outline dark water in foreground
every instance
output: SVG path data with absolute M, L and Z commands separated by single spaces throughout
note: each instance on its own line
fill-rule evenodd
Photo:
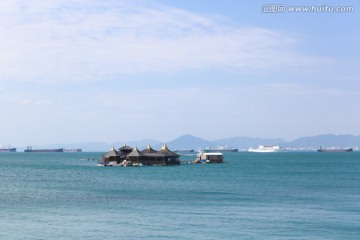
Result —
M 359 239 L 360 233 L 360 152 L 344 153 L 290 153 L 230 153 L 225 155 L 226 163 L 218 164 L 185 165 L 168 167 L 97 167 L 97 161 L 79 160 L 83 158 L 99 158 L 101 153 L 0 153 L 0 239 Z

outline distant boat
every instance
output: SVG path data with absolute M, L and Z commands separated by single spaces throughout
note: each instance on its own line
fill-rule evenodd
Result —
M 354 150 L 351 148 L 326 148 L 321 147 L 316 151 L 321 152 L 351 152 Z
M 4 147 L 0 148 L 0 152 L 16 152 L 16 148 L 13 148 L 9 146 L 2 146 Z
M 80 148 L 76 148 L 72 149 L 64 149 L 64 152 L 82 152 L 82 149 Z
M 238 149 L 236 148 L 228 148 L 227 145 L 225 146 L 218 146 L 215 148 L 206 147 L 202 152 L 221 152 L 219 153 L 228 152 L 238 152 Z
M 32 149 L 32 147 L 31 146 L 27 146 L 27 149 L 24 150 L 24 152 L 64 152 L 64 149 L 63 148 L 49 149 Z
M 195 152 L 195 150 L 193 149 L 184 149 L 180 150 L 174 150 L 173 152 L 180 154 L 190 154 Z
M 277 146 L 271 145 L 260 145 L 256 148 L 254 148 L 252 147 L 248 149 L 248 152 L 278 152 L 282 150 L 282 148 L 276 145 Z

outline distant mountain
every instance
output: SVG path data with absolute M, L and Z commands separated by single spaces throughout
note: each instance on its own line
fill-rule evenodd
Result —
M 230 148 L 246 149 L 252 146 L 254 147 L 260 145 L 278 145 L 283 147 L 298 148 L 319 148 L 320 146 L 325 147 L 360 147 L 360 136 L 348 135 L 336 135 L 330 134 L 314 136 L 302 137 L 288 142 L 282 139 L 276 138 L 263 138 L 241 137 L 236 137 L 220 139 L 212 141 L 207 140 L 188 134 L 186 134 L 166 143 L 170 150 L 194 149 L 195 150 L 201 148 L 221 146 L 227 146 Z M 83 142 L 85 143 L 61 144 L 52 144 L 40 146 L 33 145 L 33 149 L 40 148 L 81 148 L 87 152 L 93 151 L 100 152 L 106 152 L 110 150 L 113 145 L 117 149 L 123 146 L 125 142 L 106 143 L 102 142 Z M 145 149 L 149 143 L 154 149 L 160 149 L 163 143 L 161 141 L 150 139 L 145 139 L 143 140 L 126 142 L 127 145 L 133 147 L 137 146 L 140 149 Z M 26 147 L 18 147 L 17 150 L 22 152 Z
M 156 149 L 160 149 L 163 143 L 157 140 L 149 139 L 143 139 L 145 140 L 133 141 L 126 142 L 126 145 L 133 147 L 137 146 L 140 149 L 144 149 L 150 144 L 152 148 Z M 123 146 L 124 145 L 124 141 L 123 143 L 116 143 L 115 147 L 116 146 L 118 148 Z
M 204 148 L 207 146 L 211 146 L 213 145 L 211 141 L 208 141 L 201 138 L 199 138 L 189 134 L 187 134 L 177 138 L 172 141 L 167 143 L 167 146 L 171 149 L 175 150 L 176 149 L 180 150 L 183 149 L 193 149 L 197 150 L 199 148 Z
M 194 136 L 189 134 L 177 138 L 166 144 L 172 149 L 193 149 L 197 150 L 199 148 L 203 149 L 207 147 L 226 146 L 230 148 L 248 148 L 252 146 L 256 146 L 262 144 L 271 144 L 275 145 L 277 144 L 281 145 L 287 141 L 280 139 L 264 139 L 260 138 L 242 137 L 237 137 L 222 139 L 211 141 L 206 140 Z
M 339 135 L 327 134 L 325 135 L 321 135 L 309 137 L 301 137 L 293 141 L 286 143 L 285 146 L 290 147 L 305 148 L 309 148 L 313 147 L 316 148 L 321 146 L 324 147 L 351 147 L 360 146 L 360 136 L 348 135 Z
M 279 138 L 263 138 L 241 137 L 237 137 L 227 138 L 210 141 L 187 134 L 180 137 L 168 143 L 168 146 L 172 149 L 195 149 L 208 147 L 225 146 L 232 148 L 246 149 L 253 146 L 254 147 L 260 145 L 278 145 L 283 147 L 300 148 L 317 148 L 321 146 L 326 147 L 353 147 L 360 146 L 360 136 L 348 135 L 335 135 L 331 134 L 314 136 L 304 137 L 299 138 L 289 142 Z

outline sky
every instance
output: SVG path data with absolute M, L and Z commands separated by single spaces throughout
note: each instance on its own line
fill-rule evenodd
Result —
M 34 0 L 1 0 L 0 5 L 0 100 L 2 104 L 0 144 L 17 146 L 101 141 L 108 143 L 146 139 L 170 141 L 184 134 L 190 134 L 210 140 L 238 136 L 243 136 L 292 140 L 302 136 L 311 136 L 330 133 L 360 135 L 359 119 L 360 75 L 360 5 L 358 1 L 307 1 L 167 0 L 54 0 L 50 1 Z M 292 6 L 309 7 L 337 7 L 350 6 L 354 10 L 349 12 L 332 12 L 321 10 L 314 12 L 290 12 Z M 268 12 L 273 5 L 285 7 L 282 12 Z

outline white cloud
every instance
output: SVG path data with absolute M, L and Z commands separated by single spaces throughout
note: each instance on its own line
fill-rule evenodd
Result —
M 0 4 L 0 96 L 7 114 L 0 118 L 2 126 L 11 126 L 1 134 L 4 142 L 22 141 L 26 144 L 40 140 L 49 143 L 59 139 L 75 141 L 104 140 L 117 137 L 130 140 L 152 137 L 168 140 L 185 133 L 190 133 L 208 138 L 242 135 L 269 137 L 294 137 L 321 132 L 349 132 L 356 128 L 359 117 L 355 104 L 358 97 L 358 79 L 354 76 L 357 60 L 349 65 L 347 60 L 334 67 L 332 60 L 307 55 L 298 51 L 304 43 L 301 36 L 263 28 L 237 26 L 218 16 L 204 16 L 147 1 L 56 0 L 48 1 L 2 0 Z M 166 84 L 173 79 L 180 82 L 184 78 L 187 83 Z M 120 83 L 101 80 L 126 79 Z M 152 83 L 147 85 L 147 79 L 157 79 Z M 63 129 L 72 129 L 65 136 Z M 80 82 L 69 87 L 70 82 Z M 189 83 L 194 78 L 197 84 Z M 30 82 L 19 84 L 19 80 Z M 88 84 L 81 84 L 86 81 L 93 81 Z M 332 110 L 336 109 L 336 119 Z M 346 120 L 348 125 L 342 126 Z
M 21 104 L 26 105 L 30 104 L 32 102 L 28 99 L 24 99 L 20 101 Z
M 208 68 L 225 68 L 246 71 L 255 71 L 266 68 L 282 68 L 288 66 L 309 65 L 323 60 L 301 54 L 291 49 L 298 40 L 294 37 L 271 30 L 259 28 L 241 28 L 231 25 L 224 20 L 206 17 L 167 6 L 145 3 L 141 1 L 102 1 L 98 0 L 80 1 L 9 1 L 1 1 L 0 9 L 0 31 L 2 35 L 0 42 L 0 79 L 7 80 L 46 82 L 58 82 L 91 80 L 95 81 L 124 74 L 155 72 L 168 73 L 189 69 Z

